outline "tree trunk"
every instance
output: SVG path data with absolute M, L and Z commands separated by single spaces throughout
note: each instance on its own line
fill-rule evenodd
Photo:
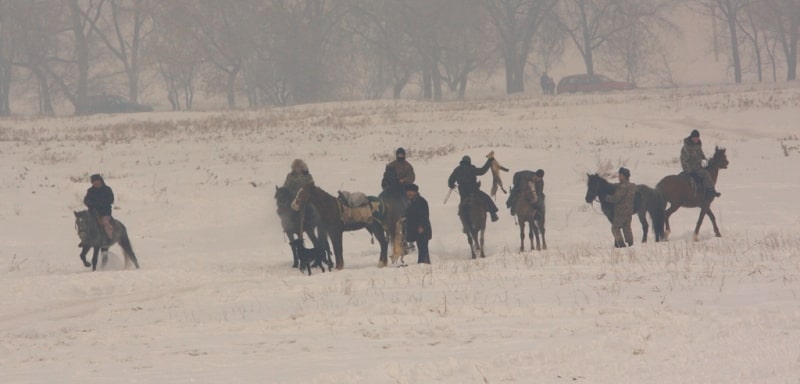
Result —
M 734 69 L 735 84 L 742 84 L 742 71 L 737 30 L 736 17 L 736 11 L 730 8 L 729 8 L 726 13 L 727 22 L 728 20 L 731 48 L 732 62 Z
M 55 113 L 52 104 L 52 99 L 49 82 L 45 72 L 38 68 L 31 68 L 32 72 L 36 78 L 38 83 L 39 105 L 39 114 L 45 116 L 53 116 Z
M 586 68 L 587 75 L 594 75 L 594 69 L 593 46 L 589 23 L 585 10 L 585 4 L 582 0 L 579 5 L 581 16 L 581 25 L 583 41 L 583 46 L 582 54 Z
M 428 100 L 432 99 L 433 95 L 430 69 L 429 65 L 424 67 L 422 75 L 423 79 L 422 83 L 422 95 L 423 99 Z
M 236 79 L 238 75 L 239 71 L 239 65 L 235 68 L 227 72 L 228 76 L 226 89 L 228 109 L 236 109 Z
M 407 84 L 410 78 L 410 72 L 405 72 L 400 78 L 396 78 L 394 82 L 393 89 L 393 98 L 398 99 L 400 98 L 403 90 Z
M 790 44 L 787 57 L 787 81 L 793 81 L 797 79 L 798 44 L 800 37 L 800 16 L 795 16 L 794 20 L 791 24 L 791 28 L 789 39 L 789 44 Z
M 524 93 L 524 66 L 519 65 L 520 57 L 519 53 L 514 50 L 514 48 L 508 48 L 505 56 L 506 78 L 506 86 L 507 94 Z
M 90 61 L 89 58 L 89 47 L 84 28 L 82 12 L 78 0 L 70 0 L 69 3 L 71 24 L 71 28 L 75 39 L 74 44 L 78 73 L 77 82 L 75 88 L 75 92 L 72 100 L 75 110 L 75 115 L 80 115 L 85 113 L 85 109 L 86 99 L 88 95 L 88 81 Z
M 12 78 L 12 66 L 0 57 L 0 116 L 8 116 L 11 114 L 10 101 L 10 94 Z
M 463 100 L 465 98 L 465 94 L 467 86 L 468 77 L 466 73 L 465 73 L 460 76 L 460 78 L 458 84 L 458 96 L 459 100 Z

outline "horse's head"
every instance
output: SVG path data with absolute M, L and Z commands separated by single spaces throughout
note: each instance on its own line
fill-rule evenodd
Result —
M 316 187 L 312 184 L 303 187 L 299 189 L 291 204 L 291 208 L 296 211 L 300 211 L 302 207 L 306 206 L 310 199 L 310 189 L 315 188 Z
M 711 159 L 709 160 L 708 165 L 710 167 L 716 167 L 720 169 L 727 169 L 729 162 L 727 158 L 726 152 L 726 148 L 715 147 L 715 152 Z
M 276 187 L 275 197 L 277 208 L 277 213 L 282 219 L 289 218 L 296 213 L 295 212 L 292 207 L 292 203 L 295 197 L 288 188 L 282 187 Z
M 604 179 L 596 173 L 594 174 L 587 174 L 587 192 L 585 198 L 586 203 L 591 203 L 598 198 L 602 191 L 602 188 L 605 183 Z
M 90 233 L 93 227 L 92 225 L 94 222 L 91 214 L 86 210 L 82 211 L 74 211 L 75 219 L 75 227 L 78 235 L 81 240 L 88 238 Z

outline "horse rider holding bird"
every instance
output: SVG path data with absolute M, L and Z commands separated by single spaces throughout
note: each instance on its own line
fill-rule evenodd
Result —
M 480 168 L 473 166 L 470 156 L 464 156 L 459 165 L 454 170 L 448 180 L 448 186 L 452 191 L 457 185 L 462 202 L 467 198 L 473 195 L 485 203 L 490 213 L 492 222 L 499 221 L 498 212 L 498 208 L 489 195 L 480 190 L 480 184 L 476 177 L 486 174 L 491 167 L 493 158 L 488 158 L 486 163 Z

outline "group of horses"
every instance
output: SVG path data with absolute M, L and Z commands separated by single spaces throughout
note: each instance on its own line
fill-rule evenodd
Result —
M 355 223 L 345 223 L 342 219 L 342 202 L 315 185 L 311 184 L 303 187 L 295 194 L 285 188 L 276 188 L 277 213 L 281 220 L 283 230 L 289 238 L 290 242 L 307 236 L 314 246 L 334 255 L 336 269 L 344 269 L 343 248 L 343 232 L 367 230 L 380 245 L 379 267 L 387 267 L 389 259 L 389 244 L 399 232 L 397 226 L 401 226 L 405 208 L 400 196 L 382 201 L 385 206 L 381 219 Z M 634 204 L 635 212 L 639 217 L 643 231 L 642 241 L 646 243 L 649 230 L 647 215 L 651 217 L 656 241 L 666 241 L 671 231 L 669 221 L 670 216 L 681 207 L 701 208 L 694 232 L 694 240 L 698 240 L 699 230 L 706 215 L 710 218 L 716 236 L 721 237 L 715 216 L 710 207 L 715 197 L 699 191 L 696 184 L 688 174 L 666 176 L 654 188 L 638 185 Z M 123 250 L 126 269 L 131 262 L 138 269 L 139 264 L 124 225 L 117 220 L 113 220 L 113 236 L 108 240 L 94 213 L 87 211 L 75 212 L 75 226 L 81 241 L 82 250 L 80 256 L 84 266 L 97 269 L 100 251 L 103 257 L 101 267 L 108 261 L 107 251 L 110 246 L 118 243 Z M 545 208 L 543 196 L 539 197 L 532 182 L 517 186 L 519 195 L 513 208 L 520 231 L 520 252 L 525 251 L 525 231 L 527 225 L 530 248 L 540 250 L 548 248 L 545 238 Z M 459 216 L 470 246 L 472 258 L 484 257 L 484 237 L 487 220 L 488 208 L 484 202 L 476 196 L 464 198 L 459 206 Z M 616 186 L 597 174 L 590 174 L 587 181 L 586 203 L 599 202 L 602 210 L 609 220 L 613 220 L 613 205 L 605 199 L 615 192 Z M 706 167 L 715 184 L 720 170 L 727 168 L 729 164 L 725 149 L 717 147 Z M 402 256 L 394 246 L 392 256 L 393 263 Z M 299 267 L 298 256 L 293 247 L 294 267 Z M 91 264 L 85 259 L 90 249 L 94 250 Z
M 709 216 L 716 237 L 722 237 L 716 222 L 716 218 L 710 207 L 716 197 L 701 190 L 702 182 L 693 180 L 691 175 L 681 174 L 667 176 L 660 180 L 654 189 L 644 185 L 638 185 L 634 203 L 634 214 L 638 215 L 642 226 L 643 234 L 642 242 L 646 242 L 649 229 L 646 214 L 650 215 L 653 225 L 653 230 L 656 242 L 667 240 L 671 232 L 669 221 L 672 214 L 682 207 L 693 208 L 700 208 L 700 214 L 697 221 L 693 236 L 694 241 L 698 240 L 699 232 L 705 216 Z M 609 220 L 613 221 L 614 206 L 606 201 L 606 197 L 613 194 L 617 187 L 597 174 L 588 175 L 586 201 L 589 205 L 598 200 L 602 211 Z M 729 162 L 724 148 L 716 147 L 714 155 L 708 162 L 706 168 L 715 184 L 721 169 L 727 169 Z

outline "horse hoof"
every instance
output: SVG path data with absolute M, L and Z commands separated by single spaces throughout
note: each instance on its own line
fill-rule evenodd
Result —
M 694 242 L 698 242 L 699 240 L 699 238 L 697 234 L 694 234 L 693 236 L 693 240 Z
M 378 268 L 383 268 L 387 266 L 387 263 L 382 261 L 378 263 Z
M 91 263 L 87 262 L 85 262 L 83 263 L 86 268 L 87 268 L 91 267 Z
M 716 235 L 715 233 L 715 237 L 720 238 L 722 237 L 721 234 L 717 233 Z

